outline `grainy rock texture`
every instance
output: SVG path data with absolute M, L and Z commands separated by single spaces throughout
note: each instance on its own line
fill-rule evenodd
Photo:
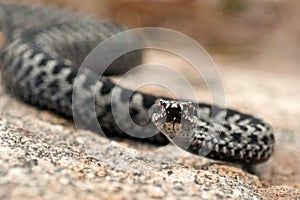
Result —
M 197 157 L 182 151 L 171 145 L 159 148 L 151 145 L 130 141 L 113 141 L 88 131 L 76 131 L 72 122 L 66 120 L 47 111 L 43 111 L 18 101 L 0 88 L 0 199 L 163 199 L 296 199 L 300 199 L 300 126 L 299 122 L 300 114 L 300 85 L 299 50 L 290 37 L 286 37 L 274 24 L 279 23 L 271 18 L 266 18 L 260 23 L 264 24 L 259 29 L 251 28 L 252 34 L 247 31 L 245 35 L 241 32 L 227 34 L 227 38 L 234 38 L 240 35 L 242 45 L 245 40 L 252 42 L 259 36 L 264 39 L 271 35 L 269 39 L 259 46 L 259 56 L 244 54 L 232 57 L 213 56 L 220 71 L 225 89 L 227 106 L 254 114 L 265 119 L 274 126 L 277 143 L 275 153 L 271 160 L 253 169 L 254 174 L 250 174 L 238 166 Z M 199 84 L 199 79 L 187 67 L 185 62 L 167 54 L 156 56 L 149 54 L 148 58 L 163 64 L 172 65 L 190 78 L 192 85 L 196 86 L 198 97 L 204 101 L 209 102 L 211 97 L 203 84 Z M 219 43 L 215 39 L 222 36 L 224 31 L 218 31 L 210 29 L 205 30 L 204 35 L 208 35 L 212 32 L 217 33 L 209 40 Z M 180 0 L 171 7 L 176 10 L 176 5 L 182 7 L 182 1 Z M 117 9 L 116 4 L 112 3 L 105 5 L 113 9 Z M 253 15 L 260 19 L 260 15 L 255 15 L 261 9 L 254 9 Z M 185 28 L 197 35 L 197 30 L 191 29 Z M 269 29 L 263 27 L 271 21 Z M 151 87 L 148 92 L 157 94 Z M 273 7 L 271 14 L 273 15 L 277 7 Z M 280 30 L 293 30 L 294 26 L 284 26 L 293 28 Z M 132 1 L 124 1 L 127 6 Z M 119 13 L 123 13 L 124 8 L 120 8 Z M 118 18 L 118 13 L 110 14 Z M 293 25 L 297 21 L 289 20 Z M 188 26 L 196 27 L 192 22 Z M 231 24 L 230 29 L 238 25 Z M 187 24 L 185 19 L 180 24 Z M 253 25 L 252 20 L 245 20 Z M 163 19 L 171 18 L 162 15 Z M 277 38 L 284 38 L 289 40 L 281 40 Z M 145 6 L 145 10 L 152 8 Z M 186 6 L 196 3 L 194 1 Z

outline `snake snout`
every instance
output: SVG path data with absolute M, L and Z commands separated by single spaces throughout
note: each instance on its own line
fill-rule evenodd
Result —
M 176 135 L 179 130 L 183 129 L 188 130 L 194 127 L 196 123 L 196 110 L 192 103 L 190 102 L 171 101 L 159 99 L 156 103 L 153 110 L 152 119 L 153 122 L 159 130 L 171 138 Z

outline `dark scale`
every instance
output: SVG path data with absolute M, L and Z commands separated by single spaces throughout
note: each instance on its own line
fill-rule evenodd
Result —
M 42 72 L 39 73 L 41 74 L 38 74 L 35 80 L 35 86 L 38 86 L 44 83 L 44 79 L 46 76 L 47 75 L 46 72 L 42 71 Z
M 68 66 L 64 64 L 61 63 L 56 65 L 55 66 L 53 69 L 52 73 L 55 75 L 55 74 L 59 74 L 61 71 L 62 70 L 65 68 L 68 68 Z

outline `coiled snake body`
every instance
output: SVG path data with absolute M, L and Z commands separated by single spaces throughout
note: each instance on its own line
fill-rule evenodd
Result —
M 7 89 L 16 96 L 28 103 L 53 111 L 66 117 L 72 118 L 72 100 L 73 86 L 79 66 L 85 57 L 98 43 L 115 34 L 125 30 L 122 26 L 88 16 L 71 13 L 58 9 L 42 7 L 37 8 L 5 4 L 0 3 L 0 28 L 5 34 L 5 43 L 1 49 L 2 71 L 2 79 Z M 101 126 L 106 133 L 112 133 L 122 136 L 130 137 L 116 125 L 112 116 L 110 101 L 113 89 L 118 91 L 120 105 L 124 104 L 123 99 L 129 95 L 129 113 L 136 124 L 152 123 L 162 132 L 154 136 L 142 140 L 164 145 L 168 139 L 190 152 L 201 155 L 208 150 L 204 155 L 210 158 L 233 162 L 254 164 L 266 161 L 272 155 L 275 141 L 272 129 L 268 124 L 257 118 L 234 110 L 220 108 L 216 106 L 207 104 L 166 100 L 162 100 L 158 97 L 134 91 L 131 96 L 131 91 L 115 84 L 108 78 L 103 76 L 97 83 L 91 83 L 85 79 L 80 86 L 84 91 L 89 91 L 92 85 L 98 84 L 99 87 L 96 94 L 96 113 Z M 141 54 L 136 52 L 127 55 L 114 62 L 106 73 L 107 75 L 124 73 L 131 66 L 139 63 L 141 59 Z M 88 127 L 91 114 L 89 110 L 81 110 L 82 119 Z M 94 94 L 86 92 L 82 99 L 89 98 Z M 153 113 L 151 121 L 148 116 L 151 108 Z M 187 141 L 189 145 L 185 146 L 183 141 Z

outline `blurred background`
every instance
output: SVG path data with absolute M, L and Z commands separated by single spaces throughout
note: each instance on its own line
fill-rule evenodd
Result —
M 207 49 L 212 52 L 230 54 L 258 54 L 275 53 L 279 54 L 286 53 L 298 54 L 300 27 L 300 11 L 300 3 L 296 0 L 209 0 L 129 0 L 50 0 L 26 0 L 18 1 L 14 1 L 30 4 L 49 4 L 81 11 L 92 13 L 99 16 L 105 16 L 117 22 L 133 27 L 155 26 L 170 28 L 185 33 L 198 41 Z

